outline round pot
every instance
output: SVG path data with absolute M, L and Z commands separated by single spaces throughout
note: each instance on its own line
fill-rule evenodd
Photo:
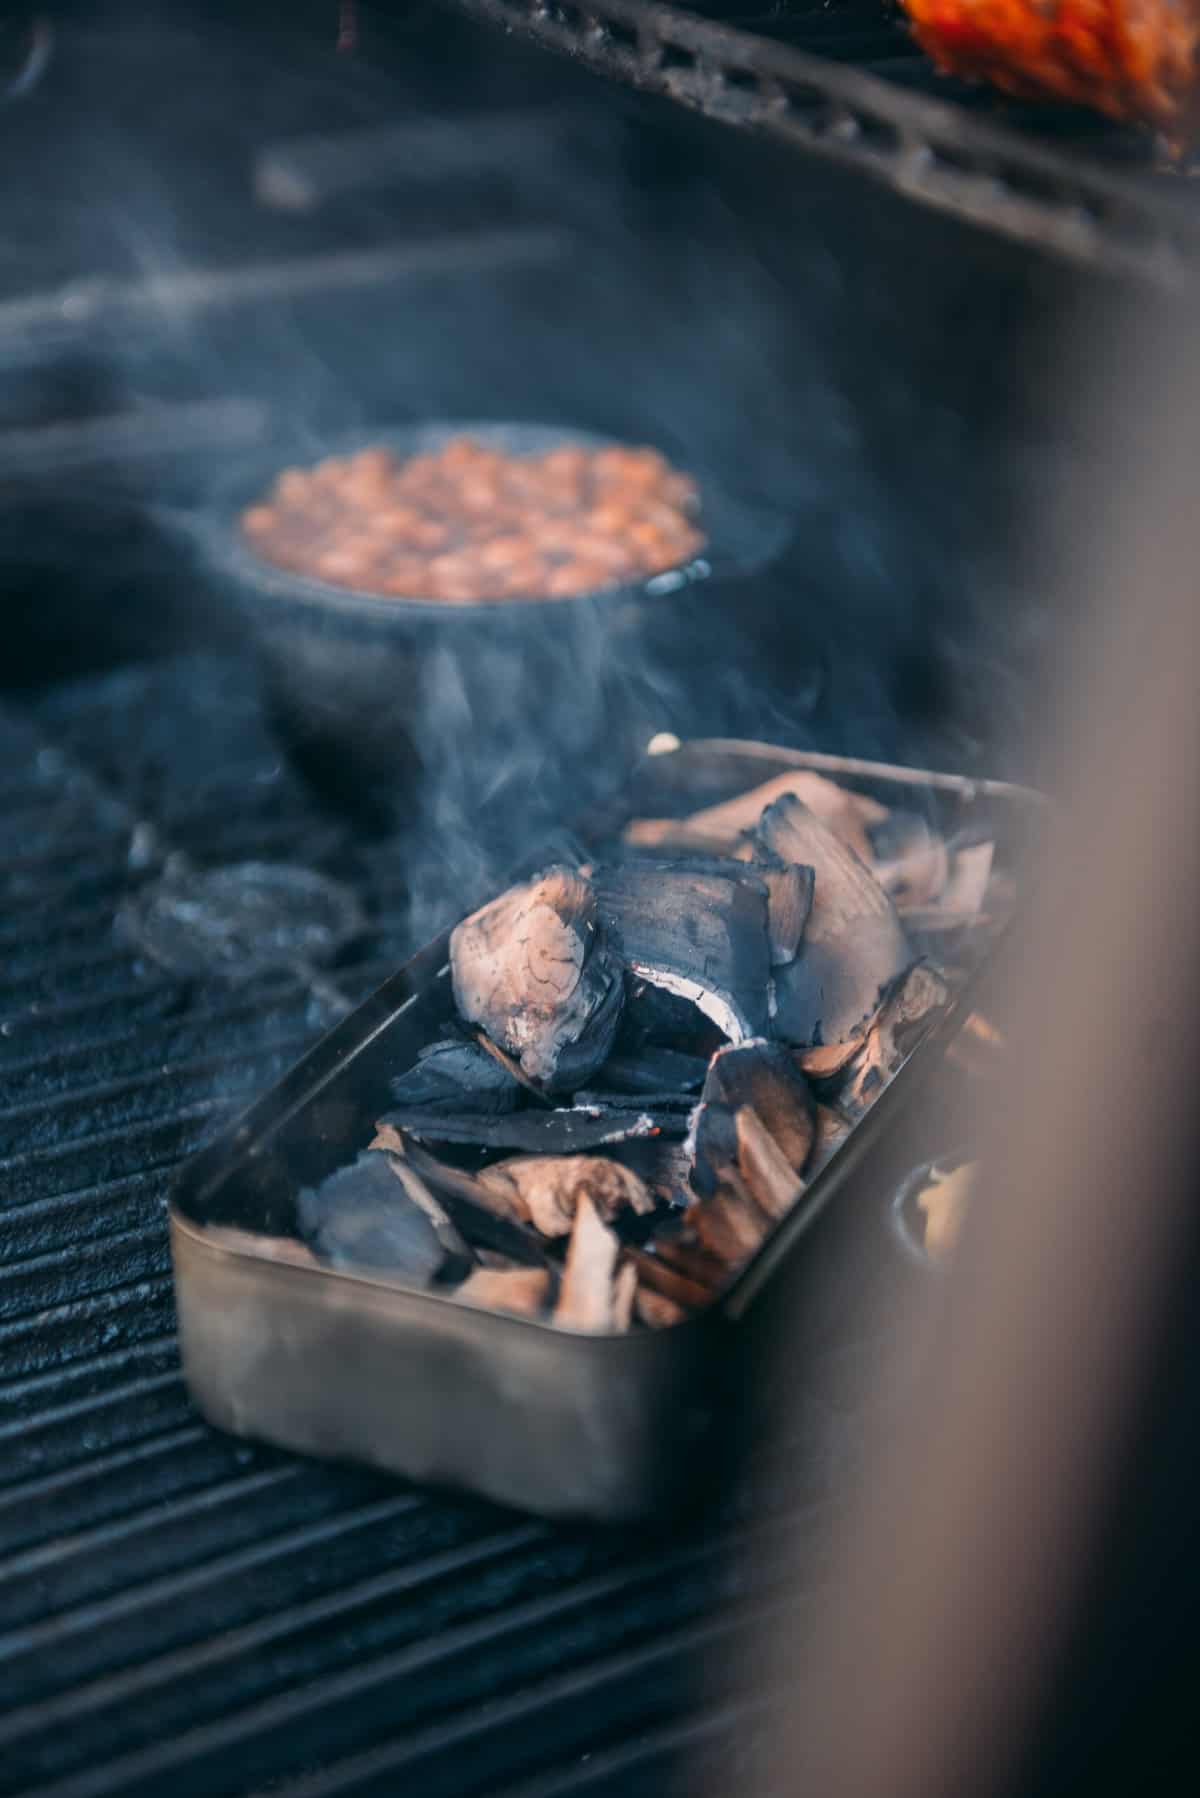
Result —
M 719 589 L 764 567 L 782 548 L 787 532 L 782 517 L 735 498 L 695 469 L 706 546 L 693 561 L 637 582 L 577 597 L 460 604 L 353 591 L 274 567 L 254 553 L 239 529 L 242 508 L 262 495 L 279 469 L 302 460 L 274 451 L 237 467 L 202 518 L 196 536 L 203 558 L 234 602 L 261 658 L 269 707 L 288 750 L 309 777 L 339 801 L 392 815 L 404 806 L 415 772 L 454 779 L 461 797 L 555 768 L 583 768 L 622 752 L 625 724 L 655 716 L 653 703 L 672 682 L 686 682 L 711 637 Z M 401 458 L 436 449 L 452 436 L 468 435 L 510 453 L 535 453 L 566 442 L 597 448 L 613 440 L 546 425 L 467 422 L 366 431 L 324 446 L 326 453 L 346 454 L 370 444 L 385 444 Z

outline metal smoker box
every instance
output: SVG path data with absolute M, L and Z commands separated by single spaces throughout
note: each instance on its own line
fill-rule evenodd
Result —
M 185 1376 L 200 1410 L 219 1427 L 317 1456 L 361 1460 L 407 1477 L 467 1489 L 541 1514 L 627 1520 L 690 1501 L 720 1463 L 740 1409 L 738 1386 L 750 1375 L 744 1344 L 756 1309 L 806 1253 L 817 1225 L 851 1184 L 870 1180 L 872 1162 L 943 1057 L 969 1005 L 962 999 L 917 1046 L 835 1156 L 713 1306 L 673 1328 L 605 1336 L 472 1307 L 435 1291 L 406 1288 L 383 1277 L 291 1263 L 255 1249 L 254 1239 L 296 1236 L 295 1195 L 355 1156 L 389 1105 L 388 1078 L 411 1064 L 452 1012 L 446 932 L 418 954 L 317 1045 L 280 1084 L 182 1170 L 171 1195 L 170 1226 Z M 1044 801 L 1020 787 L 750 743 L 698 740 L 645 762 L 621 804 L 583 831 L 585 844 L 601 843 L 633 815 L 682 815 L 794 768 L 812 768 L 895 805 L 922 811 L 946 832 L 968 829 L 995 839 L 997 868 L 1011 874 L 1022 865 Z

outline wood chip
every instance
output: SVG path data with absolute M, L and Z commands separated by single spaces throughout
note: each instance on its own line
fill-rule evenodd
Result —
M 648 842 L 654 829 L 661 833 L 659 841 L 667 840 L 666 833 L 684 826 L 688 832 L 719 842 L 735 841 L 754 829 L 766 808 L 784 796 L 800 800 L 858 854 L 869 857 L 870 846 L 865 827 L 885 820 L 889 809 L 875 800 L 845 787 L 812 770 L 798 769 L 780 775 L 729 800 L 694 812 L 683 820 L 639 820 L 626 831 L 628 841 Z
M 814 868 L 815 883 L 812 908 L 799 954 L 789 966 L 776 970 L 774 1034 L 801 1047 L 840 1042 L 877 1007 L 881 991 L 912 959 L 896 909 L 867 867 L 826 825 L 795 798 L 779 799 L 764 815 L 759 828 L 763 846 L 784 860 Z
M 816 1111 L 814 1147 L 806 1173 L 810 1180 L 823 1170 L 851 1133 L 853 1122 L 847 1115 L 834 1106 L 818 1104 Z
M 590 883 L 573 870 L 557 866 L 529 883 L 512 888 L 459 924 L 450 936 L 450 963 L 456 1003 L 461 1017 L 481 1027 L 490 1039 L 517 1060 L 527 1077 L 550 1090 L 574 1090 L 602 1064 L 612 1047 L 623 999 L 623 975 L 597 924 L 595 900 Z
M 839 1105 L 856 1120 L 872 1103 L 937 1016 L 950 1003 L 951 991 L 942 975 L 925 963 L 919 963 L 898 980 L 884 999 L 838 1095 Z
M 808 1084 L 789 1050 L 780 1044 L 757 1041 L 720 1050 L 711 1062 L 702 1095 L 702 1103 L 694 1115 L 690 1137 L 694 1152 L 693 1188 L 702 1196 L 709 1195 L 725 1182 L 739 1163 L 735 1114 L 741 1106 L 752 1106 L 795 1172 L 803 1170 L 813 1144 L 813 1100 Z
M 455 1290 L 453 1296 L 457 1299 L 480 1307 L 507 1311 L 526 1316 L 537 1316 L 545 1309 L 551 1292 L 551 1277 L 548 1269 L 525 1268 L 506 1270 L 478 1268 Z
M 771 1225 L 739 1180 L 728 1182 L 715 1196 L 697 1201 L 688 1216 L 691 1226 L 701 1243 L 730 1268 L 740 1265 L 759 1248 Z
M 738 1165 L 742 1178 L 754 1201 L 766 1216 L 774 1220 L 783 1217 L 804 1193 L 804 1182 L 795 1171 L 752 1107 L 743 1105 L 735 1113 Z
M 578 1203 L 554 1316 L 555 1322 L 582 1330 L 604 1332 L 614 1328 L 614 1278 L 620 1247 L 619 1239 L 603 1222 L 591 1200 L 584 1193 Z
M 663 1294 L 639 1285 L 634 1298 L 634 1311 L 639 1320 L 649 1328 L 658 1329 L 671 1327 L 686 1320 L 688 1312 Z
M 623 1332 L 631 1327 L 638 1282 L 636 1267 L 627 1262 L 619 1267 L 613 1283 L 611 1328 Z
M 478 1180 L 487 1190 L 497 1187 L 501 1195 L 513 1192 L 526 1217 L 542 1235 L 553 1239 L 571 1233 L 580 1198 L 585 1194 L 605 1222 L 612 1222 L 625 1210 L 644 1216 L 654 1209 L 654 1201 L 638 1175 L 621 1163 L 605 1157 L 581 1156 L 520 1156 L 497 1163 L 481 1172 Z
M 629 1262 L 636 1268 L 640 1290 L 649 1289 L 669 1299 L 677 1305 L 689 1311 L 701 1309 L 709 1303 L 713 1295 L 710 1286 L 692 1279 L 665 1263 L 655 1253 L 628 1247 L 625 1252 Z

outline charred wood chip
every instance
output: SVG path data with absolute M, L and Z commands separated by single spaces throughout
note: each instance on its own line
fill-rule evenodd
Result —
M 695 1163 L 692 1184 L 701 1195 L 712 1194 L 738 1162 L 736 1112 L 744 1106 L 752 1107 L 795 1173 L 804 1170 L 814 1141 L 814 1103 L 808 1084 L 789 1051 L 781 1045 L 758 1041 L 720 1050 L 712 1060 L 692 1129 Z
M 580 1198 L 576 1211 L 554 1315 L 555 1322 L 581 1330 L 604 1332 L 616 1328 L 617 1303 L 614 1289 L 620 1245 L 618 1238 L 601 1219 L 593 1203 L 585 1194 Z
M 860 1026 L 843 1041 L 795 1052 L 797 1063 L 804 1073 L 814 1082 L 827 1082 L 842 1073 L 860 1050 L 865 1037 L 865 1026 Z
M 482 1028 L 496 1044 L 517 1059 L 526 1076 L 552 1090 L 573 1090 L 597 1070 L 611 1051 L 623 1000 L 623 972 L 597 921 L 595 899 L 590 883 L 572 870 L 557 866 L 527 884 L 514 887 L 458 925 L 450 937 L 450 962 L 456 1002 L 461 1016 Z
M 425 1142 L 462 1144 L 497 1150 L 507 1149 L 532 1154 L 567 1154 L 591 1152 L 623 1141 L 665 1135 L 684 1136 L 688 1124 L 682 1111 L 589 1106 L 546 1110 L 525 1109 L 501 1118 L 408 1111 L 390 1111 L 381 1121 Z
M 935 903 L 945 888 L 951 866 L 945 839 L 930 827 L 925 819 L 914 813 L 895 811 L 883 822 L 869 829 L 874 873 L 880 884 L 901 911 Z
M 815 880 L 812 909 L 798 956 L 789 966 L 776 970 L 774 1034 L 804 1047 L 843 1041 L 876 1008 L 882 990 L 912 959 L 896 908 L 865 865 L 827 826 L 794 797 L 779 800 L 765 812 L 759 827 L 761 844 L 781 859 L 814 868 Z
M 670 1327 L 686 1320 L 688 1312 L 665 1295 L 639 1284 L 634 1297 L 634 1312 L 638 1319 L 649 1328 L 658 1329 Z
M 486 1309 L 507 1311 L 530 1317 L 540 1315 L 548 1305 L 552 1290 L 552 1280 L 549 1268 L 523 1268 L 508 1270 L 478 1267 L 454 1292 L 454 1298 Z
M 581 1090 L 573 1096 L 575 1105 L 615 1116 L 642 1111 L 657 1112 L 690 1111 L 696 1101 L 695 1092 L 658 1092 L 641 1094 L 615 1093 L 597 1088 Z
M 977 913 L 982 909 L 991 879 L 994 856 L 994 843 L 987 841 L 955 849 L 949 879 L 941 896 L 942 908 L 949 913 Z
M 840 1106 L 854 1118 L 867 1109 L 923 1035 L 951 1001 L 952 993 L 944 977 L 927 963 L 918 963 L 892 985 L 867 1033 L 862 1047 L 850 1066 L 838 1099 Z
M 867 826 L 879 823 L 887 816 L 887 808 L 875 800 L 845 787 L 812 770 L 798 769 L 780 775 L 733 798 L 689 814 L 685 820 L 638 820 L 626 830 L 626 840 L 647 842 L 654 827 L 664 833 L 659 841 L 667 841 L 666 831 L 684 829 L 715 841 L 735 840 L 754 829 L 765 810 L 780 798 L 793 797 L 801 801 L 859 855 L 869 855 Z
M 750 872 L 734 874 L 708 872 L 705 866 L 647 862 L 627 862 L 597 871 L 596 889 L 599 912 L 632 973 L 693 1003 L 733 1041 L 762 1033 L 766 1028 L 770 966 L 766 886 Z
M 686 1054 L 675 1050 L 648 1045 L 635 1053 L 613 1055 L 602 1068 L 600 1078 L 604 1089 L 627 1095 L 657 1095 L 665 1092 L 686 1094 L 700 1091 L 707 1073 L 708 1057 Z
M 462 1279 L 472 1265 L 469 1251 L 445 1212 L 417 1200 L 396 1178 L 389 1155 L 366 1150 L 352 1165 L 339 1169 L 316 1188 L 300 1191 L 296 1203 L 301 1229 L 318 1254 L 337 1267 L 383 1270 L 420 1286 L 439 1278 Z
M 758 1208 L 770 1219 L 777 1220 L 787 1213 L 804 1192 L 804 1183 L 752 1106 L 741 1106 L 735 1114 L 738 1170 L 746 1187 Z
M 436 1195 L 468 1241 L 525 1265 L 542 1265 L 546 1251 L 537 1235 L 527 1227 L 525 1215 L 514 1190 L 509 1191 L 498 1181 L 486 1186 L 479 1176 L 438 1159 L 391 1125 L 383 1123 L 369 1147 L 405 1159 Z
M 430 1112 L 443 1110 L 501 1114 L 514 1109 L 521 1094 L 517 1079 L 479 1044 L 451 1039 L 423 1048 L 414 1067 L 389 1082 L 392 1093 L 399 1104 Z
M 513 1193 L 525 1219 L 547 1238 L 565 1236 L 571 1231 L 581 1197 L 586 1196 L 605 1223 L 611 1223 L 625 1210 L 641 1216 L 653 1211 L 653 1200 L 639 1176 L 621 1163 L 602 1156 L 520 1156 L 494 1164 L 479 1175 L 481 1185 Z

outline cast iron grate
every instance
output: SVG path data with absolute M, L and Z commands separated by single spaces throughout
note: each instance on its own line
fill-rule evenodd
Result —
M 668 97 L 728 124 L 762 133 L 864 173 L 916 201 L 1084 265 L 1176 287 L 1191 278 L 1200 259 L 1200 218 L 1180 179 L 1150 170 L 1150 150 L 1144 140 L 1069 109 L 1020 107 L 987 90 L 941 79 L 914 46 L 888 0 L 826 0 L 826 4 L 789 4 L 787 0 L 717 0 L 693 10 L 626 0 L 456 0 L 464 9 L 508 30 L 519 30 L 611 77 Z
M 708 1669 L 736 1664 L 748 1635 L 779 1602 L 784 1520 L 809 1505 L 817 1517 L 832 1463 L 801 1486 L 730 1502 L 722 1514 L 668 1538 L 547 1526 L 468 1500 L 416 1491 L 364 1471 L 311 1464 L 214 1434 L 192 1412 L 179 1374 L 164 1209 L 170 1172 L 227 1111 L 272 1081 L 326 1023 L 323 999 L 298 975 L 276 973 L 236 986 L 152 969 L 113 930 L 118 905 L 158 874 L 164 844 L 203 864 L 253 857 L 296 860 L 352 885 L 370 919 L 369 933 L 335 967 L 338 988 L 356 1000 L 404 954 L 402 851 L 363 843 L 316 812 L 265 736 L 251 682 L 235 664 L 203 657 L 65 688 L 25 715 L 0 715 L 0 1207 L 0 1794 L 206 1798 L 270 1789 L 290 1793 L 552 1794 L 670 1792 L 686 1751 L 743 1753 L 765 1701 L 719 1707 L 704 1698 Z

